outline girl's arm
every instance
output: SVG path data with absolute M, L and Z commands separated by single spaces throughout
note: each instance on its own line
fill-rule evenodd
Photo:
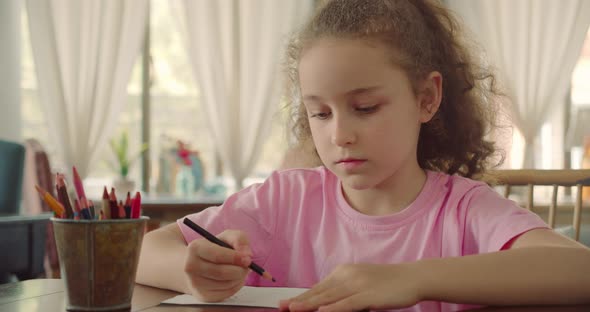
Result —
M 187 255 L 187 247 L 181 232 L 176 223 L 172 223 L 159 229 L 146 233 L 143 240 L 136 278 L 137 283 L 143 284 L 160 288 L 168 289 L 184 293 L 190 293 L 186 280 L 184 269 Z
M 498 252 L 465 257 L 419 261 L 412 264 L 417 272 L 423 272 L 420 277 L 423 281 L 423 299 L 491 305 L 563 304 L 590 303 L 590 250 L 582 245 L 552 231 L 545 229 L 538 229 L 527 232 L 516 239 L 509 250 Z
M 521 305 L 590 303 L 590 250 L 582 245 L 547 229 L 537 229 L 525 233 L 514 241 L 509 250 L 498 252 L 463 257 L 430 259 L 392 265 L 358 264 L 340 265 L 327 277 L 308 291 L 299 296 L 281 302 L 280 310 L 305 311 L 318 309 L 322 312 L 327 311 L 343 311 L 369 309 L 400 308 L 413 305 L 420 301 L 429 300 L 457 303 L 485 305 Z
M 234 249 L 225 248 L 212 243 L 204 239 L 195 239 L 187 247 L 183 236 L 177 224 L 173 223 L 158 230 L 147 233 L 144 239 L 141 252 L 136 280 L 139 283 L 160 288 L 169 289 L 196 296 L 203 300 L 212 302 L 222 300 L 236 293 L 244 285 L 251 261 L 251 252 L 246 235 L 242 232 L 234 230 L 227 230 L 219 234 L 218 237 L 233 246 Z

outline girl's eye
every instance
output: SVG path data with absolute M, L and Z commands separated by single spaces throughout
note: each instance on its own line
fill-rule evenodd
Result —
M 311 114 L 310 118 L 316 118 L 322 120 L 324 120 L 328 118 L 330 114 L 331 113 L 314 113 L 316 114 Z
M 378 105 L 372 105 L 374 106 L 357 107 L 356 110 L 361 113 L 371 113 L 376 111 L 378 107 Z

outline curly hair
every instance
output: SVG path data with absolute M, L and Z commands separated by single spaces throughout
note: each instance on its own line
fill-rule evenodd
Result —
M 390 48 L 391 62 L 401 67 L 410 79 L 414 93 L 418 92 L 419 83 L 433 71 L 439 71 L 443 78 L 443 92 L 440 108 L 430 121 L 421 125 L 417 151 L 418 164 L 421 168 L 470 177 L 482 175 L 492 163 L 496 150 L 494 143 L 485 137 L 495 124 L 495 98 L 502 95 L 495 83 L 495 78 L 491 70 L 476 62 L 476 58 L 471 55 L 465 37 L 460 31 L 459 23 L 445 7 L 433 1 L 423 0 L 333 0 L 325 3 L 312 18 L 290 41 L 287 50 L 285 69 L 288 77 L 289 107 L 291 114 L 291 128 L 298 142 L 308 142 L 311 137 L 309 122 L 299 92 L 298 64 L 302 55 L 316 40 L 324 38 L 343 38 L 379 42 Z

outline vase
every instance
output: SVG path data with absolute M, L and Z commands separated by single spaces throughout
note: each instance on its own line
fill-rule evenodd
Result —
M 179 171 L 176 176 L 175 191 L 175 195 L 183 197 L 187 197 L 191 196 L 194 192 L 194 185 L 195 181 L 192 170 L 191 166 L 182 165 Z
M 132 197 L 135 191 L 135 183 L 134 181 L 127 178 L 119 177 L 113 181 L 113 187 L 115 188 L 115 192 L 118 199 L 123 200 L 125 200 L 126 197 L 128 192 L 130 192 Z

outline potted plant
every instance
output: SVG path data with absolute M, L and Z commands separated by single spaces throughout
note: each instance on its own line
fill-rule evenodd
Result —
M 133 192 L 135 189 L 135 182 L 128 177 L 129 172 L 131 167 L 148 147 L 147 143 L 142 144 L 139 151 L 133 155 L 129 154 L 128 133 L 124 130 L 119 137 L 110 140 L 110 145 L 115 157 L 115 163 L 111 163 L 111 167 L 118 173 L 118 177 L 112 182 L 119 196 L 123 196 L 128 192 Z

